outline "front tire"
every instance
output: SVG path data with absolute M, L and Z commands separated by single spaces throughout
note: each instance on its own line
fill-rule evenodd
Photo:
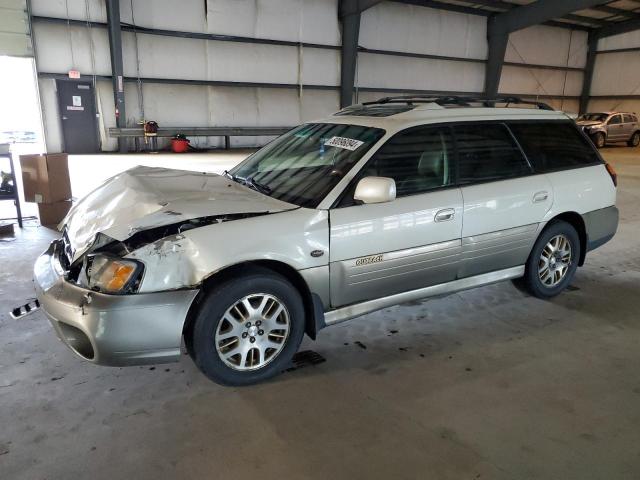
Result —
M 630 147 L 638 147 L 636 146 L 640 145 L 640 132 L 635 132 L 626 144 Z
M 555 221 L 545 228 L 538 238 L 528 258 L 523 279 L 524 286 L 534 296 L 544 299 L 552 298 L 560 293 L 571 283 L 576 271 L 581 253 L 581 248 L 579 236 L 575 228 L 569 223 L 562 221 Z
M 286 279 L 266 269 L 258 269 L 254 272 L 223 283 L 212 290 L 207 296 L 198 312 L 191 332 L 192 356 L 197 366 L 208 378 L 221 385 L 238 386 L 254 384 L 275 376 L 286 368 L 300 345 L 304 332 L 304 307 L 300 294 Z
M 604 148 L 606 143 L 606 137 L 604 133 L 600 132 L 598 132 L 592 136 L 592 140 L 595 146 L 599 149 Z

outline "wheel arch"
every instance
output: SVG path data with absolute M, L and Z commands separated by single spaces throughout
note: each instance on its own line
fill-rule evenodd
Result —
M 574 211 L 569 211 L 558 214 L 548 221 L 547 225 L 557 221 L 564 221 L 572 225 L 577 231 L 580 241 L 580 256 L 578 264 L 580 267 L 584 264 L 586 256 L 587 246 L 587 237 L 586 226 L 582 215 Z
M 190 334 L 201 303 L 215 285 L 243 275 L 266 270 L 286 278 L 296 289 L 300 294 L 303 301 L 305 313 L 305 332 L 311 339 L 315 340 L 318 331 L 324 327 L 324 311 L 320 298 L 311 292 L 305 280 L 295 268 L 281 261 L 261 259 L 259 260 L 247 261 L 226 267 L 205 278 L 202 282 L 197 296 L 192 303 L 184 322 L 182 332 L 187 350 L 191 352 L 190 339 Z

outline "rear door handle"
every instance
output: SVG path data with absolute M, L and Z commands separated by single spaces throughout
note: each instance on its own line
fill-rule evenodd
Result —
M 547 200 L 549 195 L 547 191 L 541 191 L 536 193 L 535 193 L 533 197 L 533 203 L 538 203 L 543 202 Z
M 440 222 L 449 221 L 453 219 L 455 215 L 455 209 L 451 208 L 446 208 L 448 209 L 444 209 L 440 210 L 436 213 L 434 218 L 435 222 Z

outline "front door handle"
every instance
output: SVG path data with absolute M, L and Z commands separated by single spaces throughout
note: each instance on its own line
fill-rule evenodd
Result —
M 535 193 L 533 197 L 533 203 L 538 203 L 543 202 L 547 200 L 549 195 L 547 191 L 541 191 L 536 193 Z
M 455 215 L 455 209 L 451 208 L 446 208 L 448 209 L 444 209 L 440 210 L 436 213 L 434 218 L 435 222 L 440 222 L 449 221 L 453 219 Z

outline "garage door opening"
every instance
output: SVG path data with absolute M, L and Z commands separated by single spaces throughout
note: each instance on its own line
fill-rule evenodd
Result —
M 19 155 L 45 152 L 43 132 L 33 58 L 27 58 L 4 56 L 0 56 L 0 71 L 4 73 L 0 77 L 0 144 L 10 144 L 20 198 L 23 199 Z M 16 217 L 16 210 L 12 201 L 0 201 L 0 219 L 7 222 Z M 36 215 L 36 204 L 26 204 L 22 202 L 22 216 L 29 216 Z M 9 161 L 0 157 L 0 169 L 3 173 L 3 177 L 10 173 Z

